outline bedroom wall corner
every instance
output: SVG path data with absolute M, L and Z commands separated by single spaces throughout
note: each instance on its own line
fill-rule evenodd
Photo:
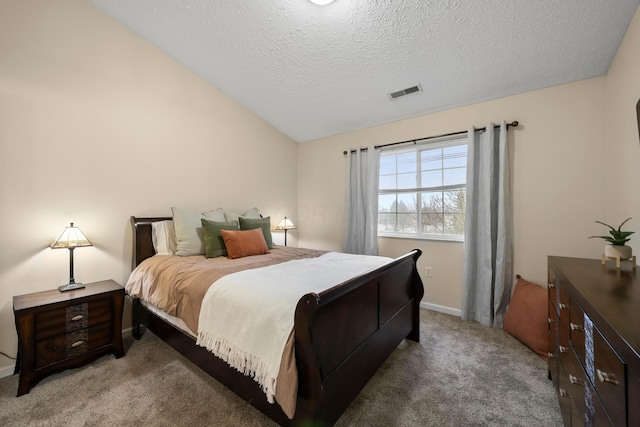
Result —
M 130 273 L 132 243 L 129 216 L 171 216 L 171 205 L 201 211 L 222 207 L 239 213 L 257 206 L 264 215 L 272 216 L 272 229 L 278 217 L 289 216 L 297 209 L 297 184 L 296 143 L 192 72 L 84 0 L 25 0 L 3 2 L 0 17 L 0 152 L 0 231 L 4 240 L 0 260 L 0 351 L 15 356 L 17 341 L 12 306 L 12 296 L 55 288 L 68 281 L 69 251 L 48 249 L 49 243 L 73 220 L 95 245 L 75 251 L 75 278 L 85 283 L 111 278 L 123 284 Z M 0 355 L 0 370 L 14 363 Z M 283 238 L 273 232 L 277 243 Z

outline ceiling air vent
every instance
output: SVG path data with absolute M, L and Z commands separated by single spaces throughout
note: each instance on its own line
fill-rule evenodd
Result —
M 392 100 L 412 93 L 419 92 L 422 90 L 419 84 L 402 90 L 391 93 L 389 95 Z

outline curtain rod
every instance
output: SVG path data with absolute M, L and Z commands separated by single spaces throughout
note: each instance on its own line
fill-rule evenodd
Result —
M 375 149 L 409 143 L 417 143 L 418 141 L 422 141 L 452 136 L 461 135 L 467 133 L 467 131 L 457 131 L 459 132 L 454 132 L 443 134 L 414 139 L 397 142 L 378 145 L 374 146 Z M 517 127 L 520 123 L 517 121 L 513 121 L 507 124 L 507 131 L 509 127 Z M 474 129 L 477 131 L 485 131 L 486 127 Z M 367 151 L 367 147 L 359 149 L 362 151 Z M 343 155 L 345 155 L 349 152 L 343 150 Z M 500 124 L 493 127 L 496 128 L 500 128 Z M 357 152 L 355 149 L 350 152 Z

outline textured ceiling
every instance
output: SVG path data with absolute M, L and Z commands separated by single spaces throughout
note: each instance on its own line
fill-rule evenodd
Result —
M 327 6 L 317 6 L 306 0 L 88 0 L 186 66 L 296 141 L 301 142 L 406 118 L 601 75 L 606 73 L 640 0 L 343 0 L 337 0 Z M 420 83 L 423 90 L 391 101 L 388 94 Z

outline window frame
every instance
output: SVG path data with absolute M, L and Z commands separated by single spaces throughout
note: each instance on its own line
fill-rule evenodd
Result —
M 466 175 L 464 184 L 447 185 L 443 185 L 436 187 L 423 187 L 421 180 L 422 171 L 421 166 L 422 162 L 420 153 L 426 149 L 434 149 L 451 147 L 464 145 L 468 147 L 468 138 L 466 134 L 461 136 L 451 136 L 440 138 L 436 140 L 412 145 L 408 147 L 404 147 L 385 149 L 381 151 L 380 158 L 391 153 L 395 155 L 406 153 L 416 153 L 416 173 L 417 187 L 404 189 L 382 190 L 378 189 L 378 197 L 385 194 L 416 194 L 417 213 L 416 218 L 417 223 L 416 228 L 416 232 L 410 233 L 377 230 L 377 236 L 385 238 L 395 238 L 457 242 L 464 242 L 464 234 L 424 233 L 418 231 L 422 228 L 422 193 L 429 192 L 442 192 L 459 189 L 466 191 L 467 184 Z M 380 214 L 380 207 L 378 206 L 378 214 Z M 468 155 L 468 149 L 465 158 L 466 159 Z M 440 170 L 450 169 L 448 168 L 442 168 Z M 396 176 L 399 174 L 396 169 Z

